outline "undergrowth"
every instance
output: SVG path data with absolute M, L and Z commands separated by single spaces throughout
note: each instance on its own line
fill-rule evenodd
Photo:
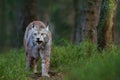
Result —
M 62 80 L 120 80 L 120 49 L 115 46 L 114 46 L 110 49 L 106 49 L 101 52 L 101 53 L 97 50 L 96 46 L 88 42 L 84 42 L 77 45 L 72 45 L 68 44 L 64 46 L 52 46 L 51 59 L 50 71 L 51 70 L 53 70 L 64 73 L 63 77 L 64 79 Z M 25 57 L 24 50 L 22 49 L 11 49 L 10 51 L 4 52 L 1 54 L 0 55 L 0 80 L 27 80 L 27 76 L 32 73 L 31 72 L 25 71 Z M 39 70 L 37 71 L 40 71 L 40 67 Z M 39 64 L 40 66 L 40 63 Z

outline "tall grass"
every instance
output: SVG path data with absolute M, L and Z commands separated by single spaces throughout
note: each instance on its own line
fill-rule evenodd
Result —
M 25 58 L 23 53 L 23 49 L 19 49 L 21 50 L 11 50 L 6 53 L 0 54 L 0 80 L 26 80 L 25 67 L 24 69 L 25 65 Z
M 100 54 L 97 50 L 96 46 L 88 42 L 84 42 L 80 44 L 75 46 L 73 45 L 68 44 L 64 46 L 53 46 L 52 48 L 51 57 L 51 61 L 50 70 L 55 70 L 64 74 L 63 76 L 65 80 L 120 80 L 120 52 L 119 48 L 115 47 L 112 47 L 114 48 L 103 50 Z M 30 73 L 30 72 L 25 71 L 25 57 L 23 48 L 18 50 L 11 50 L 2 54 L 0 54 L 0 80 L 27 80 L 27 75 L 31 74 Z

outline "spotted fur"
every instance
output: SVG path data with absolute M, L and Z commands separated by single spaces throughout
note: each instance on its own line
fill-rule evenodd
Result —
M 33 65 L 34 71 L 35 74 L 37 71 L 37 66 L 39 58 L 41 57 L 42 62 L 41 67 L 42 65 L 42 76 L 47 76 L 49 77 L 48 73 L 49 69 L 50 61 L 50 56 L 51 48 L 52 40 L 51 33 L 48 26 L 46 26 L 43 22 L 39 21 L 34 21 L 32 22 L 27 26 L 24 37 L 24 45 L 26 56 L 26 69 L 31 68 Z

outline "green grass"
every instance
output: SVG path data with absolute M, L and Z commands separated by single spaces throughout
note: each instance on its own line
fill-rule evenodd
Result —
M 96 46 L 93 45 L 88 42 L 85 42 L 75 46 L 68 44 L 64 46 L 53 46 L 52 48 L 51 57 L 51 61 L 50 70 L 54 70 L 60 72 L 61 72 L 65 75 L 63 76 L 65 80 L 120 80 L 120 49 L 114 46 L 113 48 L 104 50 L 100 54 L 97 50 Z M 13 49 L 12 50 L 5 52 L 4 51 L 1 55 L 0 53 L 0 80 L 27 80 L 27 76 L 32 72 L 29 72 L 25 71 L 25 57 L 24 50 L 22 49 L 17 50 Z M 40 69 L 39 70 L 40 72 Z
M 24 66 L 25 68 L 25 57 L 23 53 L 23 50 L 11 50 L 7 52 L 6 53 L 0 54 L 0 80 L 25 80 L 26 78 L 26 74 Z

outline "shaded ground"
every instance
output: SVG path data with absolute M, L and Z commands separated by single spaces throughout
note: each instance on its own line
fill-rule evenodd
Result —
M 58 72 L 49 72 L 50 77 L 49 78 L 47 77 L 43 77 L 42 78 L 41 73 L 38 73 L 32 74 L 28 76 L 28 80 L 62 80 L 62 73 Z

